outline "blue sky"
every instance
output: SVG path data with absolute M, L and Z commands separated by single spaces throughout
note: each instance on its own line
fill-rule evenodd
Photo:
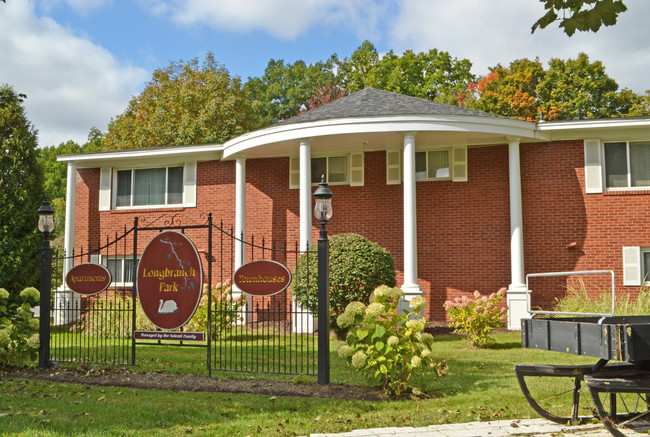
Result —
M 650 53 L 650 0 L 625 0 L 629 10 L 621 16 L 616 26 L 602 29 L 598 34 L 582 33 L 569 38 L 554 25 L 530 35 L 531 25 L 545 12 L 539 0 L 154 0 L 8 0 L 0 6 L 0 83 L 7 83 L 28 96 L 25 105 L 28 117 L 39 132 L 39 145 L 55 145 L 71 139 L 83 144 L 91 127 L 105 131 L 110 120 L 124 111 L 130 99 L 144 88 L 153 71 L 181 59 L 202 58 L 208 50 L 233 74 L 243 78 L 261 76 L 270 58 L 292 62 L 301 59 L 309 63 L 326 59 L 335 52 L 341 58 L 348 57 L 367 38 L 382 52 L 424 51 L 435 48 L 472 61 L 474 74 L 486 74 L 489 67 L 525 57 L 538 58 L 546 64 L 550 58 L 575 58 L 579 52 L 586 52 L 592 61 L 602 60 L 608 74 L 621 86 L 642 93 L 649 89 Z

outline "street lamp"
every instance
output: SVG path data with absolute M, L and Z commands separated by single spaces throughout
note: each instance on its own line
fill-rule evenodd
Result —
M 327 184 L 323 174 L 321 182 L 313 195 L 316 200 L 315 204 L 314 213 L 321 226 L 318 242 L 318 383 L 321 385 L 327 385 L 330 381 L 329 336 L 329 244 L 327 233 L 326 226 L 333 213 L 331 202 L 333 195 Z
M 38 210 L 39 217 L 38 228 L 43 236 L 43 240 L 41 252 L 40 296 L 39 327 L 39 338 L 40 342 L 39 353 L 39 368 L 44 369 L 49 368 L 50 348 L 50 309 L 51 275 L 51 253 L 49 237 L 54 227 L 53 214 L 54 216 L 54 210 L 46 197 Z
M 54 223 L 53 219 L 54 211 L 50 203 L 46 197 L 41 205 L 38 210 L 39 217 L 38 226 L 39 231 L 44 235 L 47 239 L 54 227 Z

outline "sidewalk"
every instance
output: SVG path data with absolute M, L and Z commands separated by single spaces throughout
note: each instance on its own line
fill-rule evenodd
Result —
M 311 434 L 310 437 L 497 437 L 520 436 L 577 437 L 613 437 L 600 423 L 578 426 L 569 426 L 557 424 L 544 419 L 528 419 L 526 420 L 507 420 L 437 425 L 416 428 L 412 427 L 363 429 L 337 434 Z M 630 429 L 622 429 L 623 435 L 632 437 L 647 436 L 650 429 L 650 423 L 645 423 L 644 425 Z

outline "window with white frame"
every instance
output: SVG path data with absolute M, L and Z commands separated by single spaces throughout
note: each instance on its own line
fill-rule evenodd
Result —
M 421 180 L 451 179 L 449 159 L 449 150 L 431 150 L 429 151 L 421 151 L 415 153 L 416 179 Z
M 349 184 L 351 186 L 364 186 L 364 156 L 363 152 L 353 152 L 345 155 L 321 156 L 312 157 L 310 161 L 311 184 L 316 185 L 321 182 L 323 174 L 327 183 L 337 185 Z M 291 189 L 297 189 L 300 185 L 300 158 L 296 156 L 290 158 L 290 179 L 289 184 Z
M 133 256 L 109 256 L 103 258 L 104 264 L 111 274 L 113 283 L 126 284 L 132 284 L 134 281 L 133 271 L 134 273 L 134 263 Z M 137 270 L 137 261 L 135 267 Z
M 642 248 L 641 252 L 642 264 L 642 279 L 646 284 L 650 284 L 650 248 Z
M 184 185 L 183 166 L 168 167 L 116 170 L 116 190 L 115 203 L 118 207 L 165 205 L 177 205 L 183 203 Z
M 311 180 L 312 184 L 316 184 L 320 183 L 323 175 L 325 176 L 325 179 L 328 184 L 344 184 L 348 183 L 348 156 L 331 156 L 327 157 L 311 158 Z
M 628 141 L 626 142 L 604 142 L 605 175 L 606 188 L 623 188 L 650 187 L 650 141 Z

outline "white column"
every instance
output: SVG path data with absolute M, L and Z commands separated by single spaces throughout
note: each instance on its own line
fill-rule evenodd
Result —
M 300 201 L 300 206 L 299 210 L 300 214 L 300 246 L 299 250 L 304 251 L 311 245 L 312 237 L 312 204 L 311 181 L 311 152 L 309 140 L 301 140 L 299 147 L 300 189 L 299 197 Z M 315 319 L 301 307 L 294 299 L 292 304 L 294 315 L 292 322 L 293 332 L 298 333 L 313 333 L 315 330 Z
M 70 161 L 67 166 L 66 189 L 66 206 L 65 217 L 64 240 L 64 248 L 66 257 L 71 257 L 74 251 L 75 231 L 76 180 L 76 165 Z M 55 294 L 53 311 L 55 316 L 54 323 L 58 325 L 70 323 L 72 321 L 69 316 L 75 312 L 67 311 L 75 302 L 79 302 L 79 295 L 67 289 L 65 278 L 67 274 L 73 266 L 73 258 L 67 258 L 64 260 L 63 273 L 63 284 Z
M 415 133 L 408 133 L 404 135 L 403 167 L 404 205 L 403 203 L 404 223 L 404 283 L 401 287 L 405 294 L 405 299 L 410 300 L 417 295 L 421 295 L 421 290 L 417 282 L 417 232 L 416 209 L 415 135 Z
M 64 246 L 66 256 L 71 256 L 73 252 L 75 235 L 75 215 L 76 193 L 76 165 L 70 162 L 67 166 L 66 191 L 66 200 Z M 64 278 L 72 267 L 72 259 L 66 259 L 65 261 L 63 274 Z
M 310 145 L 308 140 L 301 140 L 299 148 L 300 185 L 300 191 L 299 195 L 300 199 L 300 246 L 299 250 L 304 251 L 307 247 L 311 245 L 312 237 L 312 203 L 311 199 L 312 195 L 311 190 L 311 154 Z
M 517 330 L 521 328 L 521 319 L 527 317 L 527 295 L 524 271 L 524 254 L 521 186 L 520 165 L 520 149 L 519 138 L 508 138 L 509 166 L 510 219 L 511 241 L 511 283 L 508 288 L 507 294 L 508 314 L 508 329 Z
M 246 209 L 246 160 L 243 158 L 237 158 L 235 162 L 235 237 L 243 241 L 235 241 L 235 255 L 234 264 L 235 270 L 242 266 L 245 260 L 245 246 L 243 242 L 245 235 Z M 233 283 L 232 290 L 233 297 L 241 296 L 242 292 Z
M 242 158 L 237 158 L 235 162 L 235 191 L 235 236 L 243 240 L 245 235 L 246 209 L 246 160 Z M 238 242 L 235 247 L 235 258 L 234 263 L 236 269 L 243 265 L 245 258 L 245 252 L 243 242 Z

